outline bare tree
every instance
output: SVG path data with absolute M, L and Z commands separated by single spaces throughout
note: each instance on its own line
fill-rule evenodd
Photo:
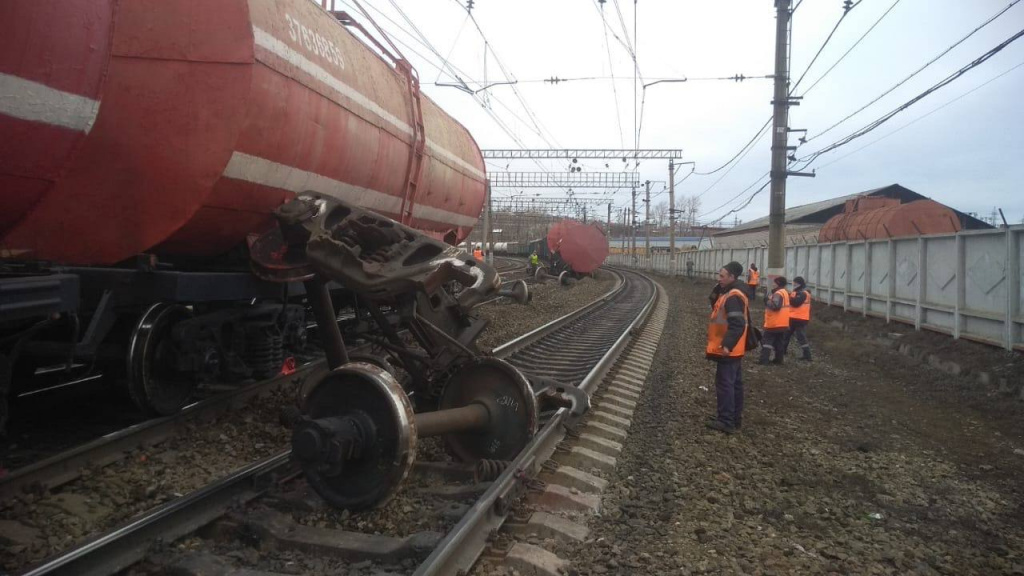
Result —
M 665 226 L 668 220 L 668 203 L 663 201 L 658 203 L 653 206 L 652 211 L 653 220 L 658 227 L 662 227 Z
M 701 205 L 701 199 L 696 196 L 685 196 L 681 199 L 680 206 L 680 211 L 679 221 L 684 224 L 687 228 L 691 229 L 697 225 L 697 217 L 700 211 Z

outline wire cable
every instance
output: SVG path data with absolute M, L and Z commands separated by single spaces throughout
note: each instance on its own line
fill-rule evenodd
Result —
M 821 155 L 841 147 L 871 132 L 898 114 L 904 111 L 933 93 L 948 85 L 983 63 L 1001 51 L 1024 35 L 1023 29 L 1009 38 L 939 82 L 881 117 L 857 130 L 845 137 L 798 160 L 804 163 L 804 169 Z
M 844 9 L 844 11 L 820 47 L 795 84 L 789 90 L 790 95 L 794 94 L 796 89 L 801 83 L 829 43 L 847 15 L 863 0 L 858 0 L 857 2 Z
M 712 175 L 720 171 L 730 165 L 761 138 L 764 132 L 772 123 L 773 117 L 770 115 L 765 123 L 755 134 L 736 154 L 725 163 L 718 167 L 708 172 L 703 172 L 695 171 L 694 174 L 700 176 Z
M 852 151 L 818 167 L 819 170 L 828 167 L 873 145 L 905 129 L 955 103 L 995 81 L 1024 66 L 1024 62 L 1020 62 L 1011 68 L 1005 71 L 964 93 L 950 100 L 938 107 L 919 117 Z
M 890 6 L 858 39 L 851 47 L 816 80 L 810 87 L 805 90 L 801 96 L 806 96 L 812 90 L 840 64 L 864 39 L 868 35 L 874 30 L 877 26 L 902 0 L 895 0 Z
M 622 125 L 619 99 L 615 80 L 614 69 L 610 43 L 608 40 L 608 31 L 609 27 L 607 23 L 603 7 L 599 7 L 599 10 L 603 24 L 602 28 L 604 36 L 604 42 L 609 65 L 609 71 L 611 75 L 612 83 L 612 88 L 615 105 L 615 114 L 619 135 L 620 147 L 624 147 L 624 137 Z
M 867 103 L 819 133 L 807 139 L 807 143 L 817 139 L 850 119 L 874 104 L 900 87 L 926 69 L 1001 16 L 1021 1 L 1014 0 L 1005 7 L 972 30 L 966 35 L 945 49 L 909 75 L 901 80 Z

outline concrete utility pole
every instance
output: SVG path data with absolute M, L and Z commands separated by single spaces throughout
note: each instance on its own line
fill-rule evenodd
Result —
M 651 183 L 648 179 L 645 183 L 645 257 L 649 259 L 651 254 L 650 237 L 650 216 L 651 202 L 650 193 Z
M 670 275 L 676 270 L 676 251 L 675 247 L 676 233 L 674 177 L 674 160 L 669 158 L 668 169 L 669 214 L 670 232 L 669 240 L 670 260 Z
M 612 205 L 613 204 L 609 203 L 607 209 L 607 230 L 608 234 L 611 234 L 612 224 Z
M 626 253 L 627 241 L 627 217 L 628 209 L 623 206 L 621 214 L 621 239 L 620 243 L 621 251 L 624 255 Z
M 636 187 L 632 187 L 632 202 L 630 226 L 631 230 L 631 255 L 635 256 L 636 250 L 636 226 L 637 222 L 636 213 L 636 200 L 637 194 Z
M 785 204 L 787 169 L 788 135 L 788 110 L 791 102 L 789 94 L 788 47 L 788 35 L 791 13 L 792 0 L 775 0 L 777 15 L 773 109 L 774 107 L 771 153 L 771 170 L 768 263 L 766 275 L 769 279 L 784 274 L 785 264 Z
M 485 187 L 486 205 L 484 215 L 484 232 L 482 250 L 484 254 L 484 261 L 492 264 L 493 260 L 491 253 L 491 238 L 492 234 L 491 227 L 491 188 L 490 179 L 487 179 Z

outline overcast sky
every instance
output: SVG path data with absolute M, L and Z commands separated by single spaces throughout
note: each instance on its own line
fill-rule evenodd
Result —
M 362 0 L 419 69 L 425 92 L 470 130 L 482 148 L 633 148 L 636 112 L 644 91 L 634 91 L 633 61 L 623 44 L 633 43 L 644 79 L 690 77 L 689 83 L 661 83 L 647 89 L 639 148 L 679 148 L 699 172 L 715 169 L 737 154 L 771 115 L 772 80 L 754 78 L 741 83 L 696 79 L 734 75 L 761 76 L 773 73 L 775 14 L 772 0 L 617 0 L 603 3 L 607 34 L 598 0 L 475 0 L 473 13 L 484 35 L 467 18 L 463 0 Z M 793 206 L 897 183 L 958 209 L 986 216 L 998 206 L 1012 223 L 1024 220 L 1024 37 L 869 134 L 816 160 L 817 178 L 789 178 L 787 204 Z M 790 127 L 807 129 L 811 138 L 880 95 L 1008 5 L 1013 0 L 896 0 L 862 0 L 846 17 L 795 93 L 809 89 L 887 10 L 891 11 L 791 112 Z M 1024 7 L 1015 6 L 892 93 L 796 152 L 800 157 L 832 143 L 879 118 L 1024 29 Z M 709 176 L 691 175 L 676 188 L 679 195 L 702 195 L 701 222 L 714 221 L 746 201 L 769 168 L 770 139 L 767 134 L 736 165 Z M 793 16 L 792 77 L 796 81 L 843 13 L 842 0 L 804 0 Z M 476 95 L 431 83 L 455 82 L 449 70 L 439 71 L 445 58 L 472 88 L 515 77 L 517 86 L 498 85 Z M 640 178 L 652 180 L 656 196 L 667 179 L 667 161 L 641 162 Z M 767 188 L 735 215 L 745 221 L 768 214 Z M 579 195 L 610 195 L 618 207 L 628 202 L 629 191 L 576 190 Z M 415 24 L 437 53 L 424 46 L 396 6 Z M 603 79 L 570 81 L 554 85 L 539 81 L 549 77 Z M 533 162 L 512 162 L 509 170 L 540 170 Z M 605 171 L 605 161 L 582 162 L 586 171 Z M 547 170 L 566 171 L 565 161 L 547 161 Z M 565 195 L 560 190 L 527 190 L 547 196 Z M 505 169 L 507 161 L 494 161 L 489 170 Z M 623 170 L 622 160 L 608 162 L 610 169 Z M 677 174 L 677 183 L 691 169 L 684 165 Z M 495 190 L 496 196 L 518 193 L 513 190 Z M 484 37 L 490 46 L 485 61 Z

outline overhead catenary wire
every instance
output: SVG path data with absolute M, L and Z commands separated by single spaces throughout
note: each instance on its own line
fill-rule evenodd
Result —
M 814 83 L 803 92 L 801 96 L 805 96 L 811 91 L 839 65 L 878 25 L 902 0 L 895 0 L 889 7 L 853 44 L 849 49 L 845 52 L 821 75 L 816 79 Z
M 466 73 L 443 58 L 427 37 L 413 25 L 416 30 L 415 35 L 378 8 L 370 4 L 373 10 L 400 31 L 435 55 L 442 63 L 439 65 L 395 36 L 394 40 L 426 63 L 440 70 L 446 70 L 449 75 L 464 87 L 466 86 L 464 79 L 469 77 Z M 495 111 L 472 90 L 465 90 L 480 105 L 483 110 L 494 122 L 519 148 L 524 149 L 528 147 L 505 120 L 500 117 Z M 497 97 L 490 98 L 507 110 L 514 117 L 526 126 L 531 127 L 531 123 L 518 116 L 510 107 Z M 538 161 L 534 160 L 539 169 L 546 172 L 551 171 Z M 398 9 L 406 21 L 410 20 L 399 7 Z M 543 134 L 538 132 L 538 136 L 545 140 Z M 346 0 L 342 0 L 344 4 L 349 4 Z
M 862 0 L 858 1 L 845 8 L 843 13 L 838 20 L 803 72 L 795 83 L 790 87 L 789 92 L 790 95 L 794 94 L 797 88 L 801 83 L 829 43 L 840 26 L 846 17 Z
M 742 204 L 724 213 L 716 219 L 705 223 L 704 225 L 709 226 L 720 222 L 728 215 L 737 213 L 747 207 L 770 183 L 770 172 L 764 174 L 757 180 L 738 194 L 725 203 L 700 215 L 699 218 L 716 212 L 726 207 L 734 202 L 744 194 L 763 180 L 768 177 L 759 188 L 742 201 Z
M 726 162 L 714 169 L 707 172 L 694 171 L 694 174 L 700 176 L 705 176 L 712 175 L 726 168 L 742 155 L 762 137 L 765 130 L 771 125 L 772 118 L 770 115 L 766 122 L 740 150 Z
M 478 32 L 493 56 L 499 68 L 506 79 L 513 82 L 510 86 L 515 96 L 533 123 L 538 133 L 543 133 L 545 130 L 541 128 L 541 123 L 514 83 L 515 76 L 510 73 L 491 44 L 472 11 L 467 7 L 465 9 Z M 548 131 L 548 137 L 541 137 L 549 146 L 556 147 L 560 147 L 560 142 Z M 461 9 L 464 6 L 457 0 L 453 0 Z
M 1022 0 L 1014 0 L 983 22 L 957 41 L 943 50 L 910 74 L 862 106 L 822 131 L 808 138 L 805 142 L 811 142 L 829 132 L 887 96 L 939 60 L 981 30 L 996 20 Z
M 1004 41 L 942 80 L 896 108 L 850 134 L 822 148 L 799 159 L 798 162 L 803 163 L 802 170 L 807 167 L 822 155 L 846 145 L 876 129 L 895 116 L 911 107 L 937 91 L 950 84 L 1003 50 L 1024 35 L 1024 30 L 1021 30 Z
M 610 44 L 608 40 L 608 31 L 609 27 L 606 21 L 606 17 L 602 6 L 598 8 L 603 23 L 602 28 L 604 39 L 604 44 L 609 66 L 609 72 L 611 76 L 613 96 L 615 104 L 615 116 L 619 135 L 620 147 L 624 147 L 624 137 L 618 93 L 615 81 L 614 67 Z
M 819 171 L 820 170 L 837 163 L 881 141 L 886 139 L 926 118 L 955 103 L 1014 71 L 1024 67 L 1024 62 L 1021 62 L 966 92 L 948 101 L 925 114 L 893 130 L 878 138 L 828 162 L 818 167 Z

